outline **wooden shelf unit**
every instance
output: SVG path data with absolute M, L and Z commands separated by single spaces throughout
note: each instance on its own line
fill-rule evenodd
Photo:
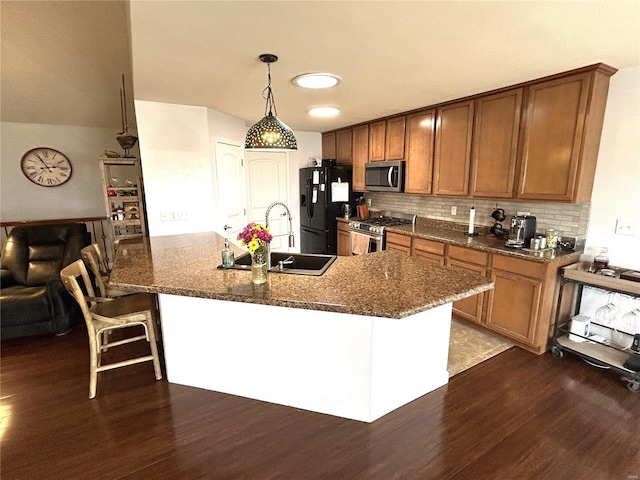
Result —
M 112 158 L 100 157 L 100 164 L 105 210 L 110 226 L 107 236 L 107 250 L 105 254 L 108 259 L 115 259 L 115 251 L 120 240 L 142 237 L 147 235 L 146 219 L 144 201 L 144 193 L 140 163 L 137 158 L 129 157 Z

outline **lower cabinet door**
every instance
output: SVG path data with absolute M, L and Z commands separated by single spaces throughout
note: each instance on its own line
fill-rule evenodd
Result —
M 411 248 L 403 245 L 398 244 L 390 243 L 387 242 L 386 246 L 386 250 L 399 252 L 400 253 L 407 256 L 410 256 L 411 252 Z
M 500 270 L 493 270 L 491 277 L 495 285 L 494 289 L 489 291 L 489 302 L 486 321 L 487 327 L 514 339 L 530 345 L 535 345 L 535 334 L 539 313 L 540 302 L 543 282 L 538 279 L 531 278 Z
M 339 228 L 337 232 L 337 256 L 350 256 L 350 235 L 348 231 L 345 231 Z
M 477 323 L 482 323 L 482 314 L 484 302 L 484 297 L 485 293 L 481 293 L 476 295 L 472 296 L 453 302 L 453 309 L 454 313 L 467 320 Z M 486 268 L 482 266 L 472 264 L 451 259 L 447 259 L 446 265 L 451 267 L 474 272 L 486 276 Z
M 419 258 L 428 262 L 435 263 L 441 265 L 445 265 L 445 260 L 443 256 L 428 252 L 425 252 L 420 250 L 412 249 L 411 252 L 411 256 L 416 257 L 414 258 Z

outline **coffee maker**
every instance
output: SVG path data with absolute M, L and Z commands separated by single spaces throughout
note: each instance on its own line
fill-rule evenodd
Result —
M 511 218 L 509 233 L 509 237 L 505 245 L 506 247 L 515 248 L 522 248 L 529 245 L 530 240 L 535 236 L 536 230 L 536 217 L 528 215 L 516 215 Z

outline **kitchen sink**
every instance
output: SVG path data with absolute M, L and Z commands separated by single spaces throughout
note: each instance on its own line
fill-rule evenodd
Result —
M 271 252 L 271 265 L 270 272 L 277 273 L 318 276 L 322 276 L 336 259 L 336 255 L 310 254 L 306 254 L 279 252 Z M 235 258 L 233 269 L 244 270 L 251 270 L 251 257 L 249 252 Z M 217 268 L 223 268 L 220 264 Z

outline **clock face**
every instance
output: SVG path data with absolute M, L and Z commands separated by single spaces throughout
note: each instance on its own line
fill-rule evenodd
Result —
M 55 149 L 44 147 L 39 147 L 28 151 L 23 156 L 21 162 L 21 168 L 23 173 L 29 180 L 38 185 L 46 187 L 55 187 L 63 184 L 70 179 L 72 172 L 72 167 L 68 158 L 63 154 Z

